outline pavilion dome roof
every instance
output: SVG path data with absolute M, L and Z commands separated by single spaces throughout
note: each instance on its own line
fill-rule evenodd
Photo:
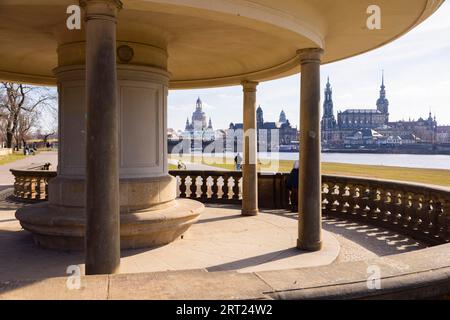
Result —
M 167 68 L 171 75 L 170 88 L 197 88 L 239 84 L 243 80 L 265 81 L 300 72 L 297 50 L 314 47 L 326 48 L 322 63 L 328 63 L 366 52 L 390 42 L 404 34 L 433 14 L 444 0 L 377 0 L 382 12 L 382 27 L 379 31 L 366 29 L 367 9 L 371 2 L 366 0 L 251 0 L 219 0 L 209 1 L 187 0 L 122 0 L 123 8 L 119 14 L 117 34 L 118 41 L 136 45 L 135 56 L 130 63 L 153 66 L 153 62 L 147 58 L 162 53 L 168 57 Z M 74 0 L 2 0 L 0 4 L 0 79 L 5 80 L 54 85 L 56 81 L 53 69 L 62 64 L 73 62 L 70 57 L 57 57 L 58 44 L 70 45 L 84 40 L 84 31 L 70 31 L 66 29 L 67 7 L 73 4 Z M 68 48 L 74 54 L 81 50 Z M 150 50 L 143 55 L 144 49 Z

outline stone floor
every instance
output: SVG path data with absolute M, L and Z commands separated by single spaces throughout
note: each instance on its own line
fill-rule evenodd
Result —
M 193 226 L 183 237 L 172 244 L 151 250 L 127 250 L 122 252 L 121 273 L 132 273 L 177 270 L 203 269 L 208 272 L 235 270 L 242 273 L 270 270 L 276 270 L 316 266 L 342 262 L 368 259 L 373 257 L 390 255 L 424 248 L 424 245 L 405 237 L 382 229 L 335 219 L 324 219 L 324 249 L 316 253 L 309 253 L 296 250 L 297 226 L 296 215 L 288 212 L 268 211 L 256 217 L 241 217 L 237 207 L 221 206 L 208 206 L 198 223 Z M 24 204 L 0 198 L 0 280 L 35 279 L 64 276 L 69 265 L 78 265 L 84 270 L 83 253 L 65 252 L 57 252 L 40 248 L 34 245 L 31 235 L 22 229 L 14 216 L 15 210 Z M 3 198 L 8 192 L 3 191 Z
M 198 269 L 205 269 L 209 272 L 235 270 L 242 272 L 287 269 L 297 267 L 306 267 L 330 264 L 336 259 L 339 253 L 339 244 L 334 236 L 327 232 L 324 233 L 324 250 L 314 253 L 295 250 L 297 226 L 296 221 L 274 214 L 262 214 L 257 217 L 242 217 L 238 209 L 221 206 L 214 206 L 206 209 L 199 222 L 192 227 L 182 238 L 169 245 L 149 250 L 126 250 L 122 251 L 121 272 L 130 273 Z M 57 252 L 40 248 L 34 245 L 31 235 L 26 231 L 22 230 L 18 222 L 14 217 L 14 210 L 21 205 L 10 200 L 0 201 L 0 261 L 9 261 L 0 265 L 0 280 L 22 279 L 64 276 L 68 265 L 80 265 L 83 270 L 83 253 Z

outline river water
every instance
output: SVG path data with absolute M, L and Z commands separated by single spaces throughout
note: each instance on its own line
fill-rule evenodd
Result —
M 445 169 L 450 170 L 450 155 L 421 155 L 399 154 L 358 154 L 336 153 L 324 153 L 322 156 L 322 162 L 359 164 L 366 165 L 397 166 L 404 167 L 438 169 Z M 259 159 L 284 160 L 298 160 L 298 153 L 259 153 Z M 234 153 L 227 153 L 226 157 L 234 157 Z M 208 154 L 204 154 L 206 157 L 215 155 Z

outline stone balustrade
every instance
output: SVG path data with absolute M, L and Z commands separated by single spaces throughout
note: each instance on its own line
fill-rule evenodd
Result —
M 450 242 L 450 188 L 381 180 L 351 177 L 324 175 L 322 179 L 322 189 L 323 211 L 324 215 L 332 215 L 351 220 L 356 220 L 383 227 L 403 233 L 432 245 Z M 240 204 L 242 200 L 242 172 L 226 171 L 172 171 L 169 173 L 177 178 L 177 194 L 179 198 L 195 199 L 205 203 L 232 204 Z M 42 165 L 23 169 L 10 169 L 15 177 L 14 194 L 15 198 L 37 201 L 47 200 L 48 181 L 57 175 L 55 171 L 50 171 L 47 165 Z M 258 193 L 260 207 L 266 209 L 290 209 L 290 193 L 286 186 L 288 175 L 279 173 L 271 174 L 260 173 L 258 179 Z
M 323 176 L 323 189 L 322 194 L 324 215 L 335 215 L 352 220 L 359 220 L 369 224 L 382 226 L 399 232 L 433 245 L 450 242 L 450 188 L 382 180 L 335 176 Z
M 176 177 L 177 181 L 177 196 L 181 198 L 186 198 L 199 200 L 205 203 L 224 203 L 237 204 L 241 202 L 242 196 L 242 172 L 216 171 L 171 171 L 170 174 Z
M 242 201 L 242 172 L 230 171 L 174 171 L 168 172 L 177 178 L 178 186 L 177 195 L 181 198 L 186 198 L 195 199 L 207 203 L 217 203 L 240 204 Z M 289 193 L 285 187 L 287 176 L 286 174 L 269 174 L 259 173 L 258 180 L 258 200 L 260 207 L 264 208 L 279 209 L 289 208 Z
M 15 178 L 14 187 L 14 197 L 21 200 L 33 201 L 44 201 L 48 200 L 48 181 L 57 175 L 56 171 L 49 170 L 51 165 L 48 163 L 46 164 L 37 165 L 19 169 L 9 169 Z

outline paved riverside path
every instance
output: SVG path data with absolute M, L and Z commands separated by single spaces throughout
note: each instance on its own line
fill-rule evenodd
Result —
M 186 166 L 186 170 L 197 171 L 229 171 L 227 169 L 198 163 L 194 163 L 186 161 L 183 160 L 183 162 Z M 169 159 L 168 162 L 170 164 L 177 166 L 178 164 L 178 160 L 173 159 Z
M 17 169 L 33 165 L 34 164 L 38 164 L 51 163 L 51 169 L 56 170 L 58 159 L 57 155 L 57 151 L 44 151 L 39 153 L 35 155 L 30 155 L 23 159 L 13 162 L 8 163 L 0 166 L 0 191 L 13 186 L 14 182 L 14 177 L 9 170 L 14 168 Z

